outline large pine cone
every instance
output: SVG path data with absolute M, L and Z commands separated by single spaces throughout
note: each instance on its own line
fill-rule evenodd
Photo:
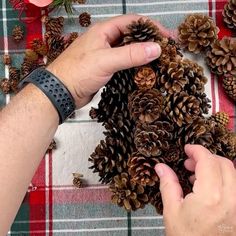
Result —
M 215 125 L 215 123 L 211 121 L 204 118 L 199 117 L 198 119 L 194 120 L 192 124 L 187 125 L 180 128 L 177 133 L 178 140 L 177 141 L 178 145 L 183 148 L 185 144 L 199 144 L 207 148 L 209 148 L 214 142 L 213 134 L 212 133 L 212 129 L 214 129 Z
M 134 80 L 139 89 L 144 89 L 144 90 L 153 88 L 156 82 L 156 75 L 153 69 L 149 66 L 143 66 L 138 69 L 135 75 Z
M 65 46 L 66 42 L 65 43 L 64 37 L 60 36 L 51 36 L 47 41 L 49 50 L 47 54 L 47 63 L 51 63 L 54 60 L 65 50 Z
M 163 107 L 164 98 L 160 92 L 156 89 L 152 89 L 148 90 L 144 90 L 146 91 L 138 90 L 134 91 L 129 97 L 129 102 L 128 106 L 129 108 L 130 114 L 134 121 L 140 120 L 138 121 L 143 122 L 145 122 L 150 123 L 158 119 L 162 113 Z
M 204 50 L 212 44 L 217 39 L 217 35 L 219 31 L 218 27 L 216 25 L 211 17 L 205 15 L 199 14 L 192 14 L 188 16 L 187 16 L 184 22 L 180 25 L 178 29 L 179 33 L 178 37 L 181 45 L 184 47 L 182 48 L 187 48 L 189 51 L 197 54 Z
M 169 94 L 178 93 L 182 91 L 184 87 L 188 82 L 188 78 L 185 76 L 184 75 L 184 68 L 183 68 L 181 63 L 179 62 L 170 62 L 170 63 L 166 72 L 164 66 L 161 70 L 160 73 L 157 73 L 157 88 L 160 88 L 161 92 L 166 92 Z
M 124 207 L 127 211 L 136 210 L 144 207 L 148 202 L 148 197 L 143 186 L 138 184 L 133 181 L 127 173 L 121 173 L 120 175 L 116 175 L 113 179 L 112 183 L 110 185 L 110 190 L 113 194 L 111 198 L 112 203 L 116 204 L 121 207 Z
M 122 45 L 123 44 L 128 44 L 136 42 L 145 42 L 150 41 L 152 42 L 160 40 L 162 38 L 160 34 L 159 29 L 154 24 L 151 20 L 147 19 L 140 18 L 138 21 L 135 21 L 130 24 L 127 28 L 127 32 L 124 33 L 124 37 Z
M 225 74 L 229 74 L 236 75 L 236 38 L 231 38 L 225 37 L 221 40 L 217 40 L 211 47 L 213 48 L 207 52 L 207 56 L 206 60 L 212 71 L 212 72 L 220 75 Z
M 146 157 L 140 153 L 139 152 L 135 152 L 129 157 L 128 166 L 129 170 L 128 168 L 129 173 L 132 178 L 132 180 L 139 184 L 141 184 L 143 186 L 154 186 L 158 181 L 158 177 L 156 173 L 154 168 L 157 163 L 159 163 L 159 162 L 158 158 L 154 157 Z
M 141 154 L 147 157 L 155 156 L 159 156 L 161 155 L 168 150 L 171 140 L 172 142 L 174 127 L 169 122 L 163 121 L 157 121 L 151 124 L 145 123 L 141 123 L 137 125 L 136 130 L 134 136 L 134 142 L 137 149 Z
M 114 74 L 110 81 L 106 84 L 105 88 L 101 94 L 101 99 L 96 110 L 94 107 L 90 113 L 90 115 L 94 114 L 92 118 L 97 118 L 98 122 L 102 122 L 106 121 L 111 117 L 117 114 L 118 113 L 123 113 L 124 117 L 128 117 L 128 106 L 127 108 L 128 100 L 128 94 L 132 92 L 136 87 L 134 82 L 131 78 L 133 77 L 133 74 L 131 70 L 123 70 L 125 71 L 120 71 Z
M 100 177 L 100 181 L 103 183 L 109 183 L 115 175 L 125 170 L 127 166 L 127 160 L 128 160 L 126 152 L 127 151 L 125 145 L 119 140 L 111 136 L 107 136 L 105 140 L 101 140 L 100 144 L 96 147 L 95 151 L 91 154 L 92 155 L 88 160 L 94 164 L 89 168 L 92 169 L 95 174 L 97 171 Z
M 47 55 L 48 49 L 46 44 L 44 43 L 42 39 L 37 38 L 33 39 L 30 43 L 30 45 L 32 49 L 33 50 L 40 55 L 43 56 Z
M 236 0 L 231 0 L 225 5 L 223 13 L 223 17 L 224 21 L 228 27 L 232 29 L 236 29 Z
M 233 99 L 235 102 L 236 100 L 236 74 L 235 76 L 231 75 L 227 75 L 229 76 L 225 76 L 223 80 L 223 87 L 225 90 L 225 91 L 229 97 Z
M 170 120 L 174 122 L 180 127 L 184 124 L 191 124 L 199 115 L 201 113 L 200 104 L 199 100 L 195 97 L 191 95 L 189 95 L 185 92 L 180 92 L 182 93 L 177 93 L 170 95 L 166 97 L 166 103 L 164 111 L 164 115 L 166 115 Z

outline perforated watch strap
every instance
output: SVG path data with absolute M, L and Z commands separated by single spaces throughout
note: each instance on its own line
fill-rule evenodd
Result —
M 71 94 L 64 84 L 50 72 L 43 68 L 37 68 L 37 69 L 33 71 L 27 76 L 25 78 L 19 85 L 20 89 L 28 83 L 31 83 L 38 87 L 49 99 L 52 103 L 56 109 L 59 115 L 60 123 L 61 124 L 74 112 L 75 108 L 75 102 Z

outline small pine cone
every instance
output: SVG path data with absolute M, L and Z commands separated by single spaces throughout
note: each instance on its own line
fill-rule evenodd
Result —
M 134 80 L 139 89 L 152 89 L 156 82 L 156 77 L 155 73 L 151 67 L 149 66 L 143 66 L 138 69 L 135 75 Z
M 53 36 L 53 37 L 58 36 L 60 36 L 62 34 L 64 23 L 64 18 L 62 17 L 55 18 L 51 18 L 47 16 L 43 16 L 42 18 L 42 22 L 46 25 L 45 26 L 46 29 L 45 38 L 48 39 Z
M 22 64 L 21 65 L 21 76 L 22 78 L 28 75 L 29 74 L 39 66 L 37 62 L 35 61 L 31 61 L 26 58 L 24 58 L 24 60 Z
M 73 185 L 77 188 L 81 188 L 83 186 L 82 179 L 80 179 L 84 176 L 81 174 L 77 173 L 73 173 Z
M 128 174 L 123 172 L 119 175 L 116 175 L 113 179 L 112 183 L 111 183 L 109 188 L 112 193 L 112 195 L 111 199 L 112 203 L 116 204 L 121 207 L 124 207 L 129 213 L 132 209 L 134 211 L 138 209 L 144 208 L 144 207 L 148 202 L 148 196 L 145 192 L 145 191 L 144 187 L 138 184 L 131 180 L 129 175 Z
M 222 12 L 223 16 L 223 19 L 227 26 L 231 29 L 236 29 L 236 0 L 229 0 L 229 1 L 224 7 L 223 14 Z
M 42 39 L 36 38 L 34 39 L 30 42 L 30 45 L 32 49 L 33 50 L 37 53 L 42 56 L 45 56 L 47 54 L 48 50 L 47 46 L 43 41 Z
M 160 56 L 157 60 L 158 64 L 161 69 L 166 71 L 168 68 L 170 63 L 173 62 L 179 62 L 182 58 L 183 56 L 181 52 L 180 53 L 180 48 L 179 44 L 174 41 L 174 40 L 170 38 L 166 38 L 162 37 L 164 38 L 160 41 L 160 47 L 161 45 L 162 52 Z
M 211 46 L 211 50 L 208 51 L 207 54 L 206 60 L 213 73 L 219 74 L 220 75 L 225 74 L 229 74 L 236 75 L 236 38 L 231 38 L 225 37 L 221 40 L 218 40 Z
M 3 54 L 3 64 L 6 65 L 11 65 L 12 62 L 11 57 L 9 54 L 5 54 L 4 56 Z
M 120 173 L 126 169 L 127 165 L 127 161 L 124 159 L 126 155 L 126 148 L 124 144 L 119 140 L 110 136 L 107 136 L 105 140 L 101 140 L 99 145 L 97 146 L 95 150 L 91 155 L 89 159 L 90 162 L 92 162 L 92 166 L 88 168 L 92 169 L 95 174 L 97 171 L 100 177 L 100 181 L 103 183 L 109 183 L 116 174 Z
M 148 192 L 148 196 L 150 200 L 150 202 L 155 208 L 157 212 L 157 214 L 162 215 L 163 215 L 163 204 L 162 200 L 161 193 L 159 190 L 159 186 L 154 186 L 150 188 Z
M 1 80 L 0 85 L 0 89 L 4 92 L 2 93 L 6 94 L 10 93 L 11 89 L 11 87 L 9 79 L 4 78 L 4 79 Z
M 223 80 L 223 87 L 228 96 L 234 100 L 235 102 L 236 100 L 236 76 L 230 75 L 229 76 L 225 76 Z
M 30 49 L 26 49 L 25 54 L 25 59 L 28 61 L 34 62 L 38 60 L 38 55 L 34 50 Z
M 226 127 L 228 125 L 229 121 L 229 114 L 225 112 L 217 112 L 217 113 L 211 116 L 211 119 L 215 121 L 217 124 L 218 125 L 222 125 Z
M 13 28 L 12 32 L 12 36 L 15 42 L 16 40 L 17 44 L 19 42 L 24 38 L 24 32 L 21 26 L 17 25 Z
M 57 149 L 57 144 L 55 140 L 53 139 L 50 144 L 47 150 L 47 152 Z
M 190 52 L 197 54 L 207 49 L 218 37 L 217 35 L 219 31 L 219 29 L 216 25 L 211 17 L 205 15 L 199 14 L 192 14 L 188 16 L 187 16 L 184 22 L 178 27 L 178 31 L 179 33 L 178 38 L 180 43 L 183 48 L 187 48 Z
M 79 22 L 82 27 L 88 27 L 91 23 L 91 15 L 89 13 L 85 12 L 84 12 L 80 14 L 79 17 Z
M 152 157 L 146 157 L 140 153 L 139 152 L 135 152 L 129 157 L 128 164 L 128 170 L 131 177 L 133 181 L 144 186 L 154 186 L 158 181 L 158 177 L 153 167 L 158 163 L 159 163 L 158 158 Z
M 48 44 L 49 50 L 47 56 L 48 63 L 50 63 L 54 60 L 64 51 L 65 47 L 65 42 L 64 37 L 58 36 L 54 37 L 54 36 L 48 39 Z
M 171 145 L 168 150 L 164 153 L 163 154 L 163 159 L 166 163 L 170 164 L 168 163 L 174 163 L 178 161 L 182 156 L 181 157 L 182 151 L 179 146 L 175 145 Z
M 18 90 L 18 86 L 20 79 L 20 70 L 14 67 L 10 67 L 9 70 L 9 80 L 11 88 L 11 91 L 16 92 L 14 93 L 18 92 L 19 88 Z
M 141 123 L 137 125 L 136 130 L 134 136 L 134 143 L 138 151 L 143 155 L 147 157 L 155 156 L 159 156 L 169 149 L 169 144 L 171 140 L 172 142 L 173 137 L 172 132 L 173 134 L 174 128 L 169 122 L 165 121 L 155 121 L 155 122 L 151 124 L 145 123 Z
M 215 122 L 206 119 L 201 117 L 200 117 L 193 121 L 193 123 L 182 127 L 178 130 L 177 135 L 178 138 L 177 143 L 180 147 L 184 147 L 185 144 L 199 144 L 207 148 L 211 146 L 214 142 L 214 139 L 211 132 L 215 127 Z
M 138 120 L 141 122 L 145 122 L 150 123 L 158 119 L 162 113 L 163 107 L 164 98 L 160 92 L 156 89 L 152 89 L 148 90 L 144 90 L 146 91 L 138 90 L 133 92 L 129 97 L 128 105 L 131 116 L 135 122 L 136 121 Z
M 167 71 L 161 70 L 160 73 L 157 73 L 157 88 L 160 88 L 161 92 L 166 92 L 169 94 L 177 93 L 181 92 L 184 88 L 184 87 L 189 81 L 187 77 L 185 76 L 184 75 L 184 69 L 181 63 L 179 62 L 170 62 Z
M 129 26 L 128 24 L 127 30 L 124 34 L 124 38 L 122 44 L 128 44 L 136 42 L 152 42 L 159 41 L 162 37 L 158 28 L 157 27 L 151 20 L 147 19 L 140 18 L 138 21 L 133 21 Z
M 194 95 L 195 96 L 201 94 L 205 91 L 205 86 L 208 80 L 206 76 L 204 74 L 203 68 L 195 62 L 187 59 L 183 59 L 182 61 L 182 65 L 184 69 L 184 75 L 188 78 L 189 82 L 188 85 L 187 83 L 184 90 L 188 92 L 190 95 Z
M 200 104 L 199 100 L 195 97 L 191 95 L 189 95 L 185 92 L 180 92 L 182 93 L 177 93 L 167 96 L 166 99 L 165 108 L 163 112 L 170 120 L 174 122 L 180 127 L 184 124 L 191 124 L 199 115 L 201 111 L 200 108 Z
M 96 119 L 98 116 L 98 109 L 97 109 L 93 107 L 92 107 L 90 111 L 89 110 L 89 115 L 91 118 L 92 119 Z
M 78 32 L 74 32 L 70 33 L 70 34 L 68 38 L 65 43 L 65 48 L 66 48 L 71 44 L 77 39 L 79 35 Z

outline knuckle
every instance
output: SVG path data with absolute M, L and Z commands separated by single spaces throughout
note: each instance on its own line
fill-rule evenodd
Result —
M 220 191 L 215 191 L 215 192 L 211 194 L 210 198 L 207 199 L 205 203 L 207 207 L 214 208 L 215 208 L 221 205 L 222 203 L 222 193 L 221 195 Z

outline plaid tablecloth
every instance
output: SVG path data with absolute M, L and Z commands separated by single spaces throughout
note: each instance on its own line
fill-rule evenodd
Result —
M 8 235 L 90 235 L 115 236 L 134 235 L 164 235 L 164 230 L 162 217 L 157 215 L 152 205 L 136 212 L 128 213 L 122 209 L 110 203 L 110 196 L 107 186 L 98 184 L 98 177 L 88 170 L 89 164 L 87 159 L 103 136 L 102 134 L 103 128 L 89 118 L 88 112 L 91 106 L 95 106 L 99 100 L 99 93 L 91 103 L 77 112 L 76 119 L 68 121 L 59 128 L 56 134 L 56 139 L 58 143 L 58 149 L 44 157 L 34 177 L 13 225 Z M 78 14 L 85 11 L 91 13 L 93 22 L 103 20 L 116 15 L 131 13 L 137 13 L 157 19 L 165 26 L 173 29 L 177 27 L 188 13 L 204 13 L 213 17 L 221 30 L 220 37 L 233 34 L 223 26 L 221 13 L 226 0 L 101 0 L 88 0 L 85 5 L 75 5 Z M 11 32 L 14 25 L 19 24 L 17 12 L 13 10 L 7 0 L 2 0 L 0 14 L 0 54 L 9 53 L 13 56 L 13 65 L 19 66 L 22 61 L 24 49 L 32 38 L 42 36 L 43 28 L 39 19 L 31 24 L 22 24 L 25 29 L 26 35 L 24 42 L 17 45 L 12 41 Z M 235 128 L 235 105 L 227 99 L 218 80 L 216 80 L 206 67 L 205 72 L 209 80 L 207 87 L 207 93 L 212 101 L 212 112 L 225 111 L 229 113 L 231 117 L 230 127 Z M 53 15 L 62 15 L 66 18 L 65 33 L 73 31 L 85 31 L 79 26 L 77 16 L 74 20 L 68 19 L 64 11 L 50 13 Z M 74 188 L 72 184 L 72 172 L 79 172 L 83 174 L 87 185 L 81 189 Z M 8 77 L 8 69 L 0 61 L 0 77 Z M 2 107 L 9 102 L 10 96 L 0 95 L 0 102 Z M 204 60 L 187 55 L 197 61 L 205 67 Z

